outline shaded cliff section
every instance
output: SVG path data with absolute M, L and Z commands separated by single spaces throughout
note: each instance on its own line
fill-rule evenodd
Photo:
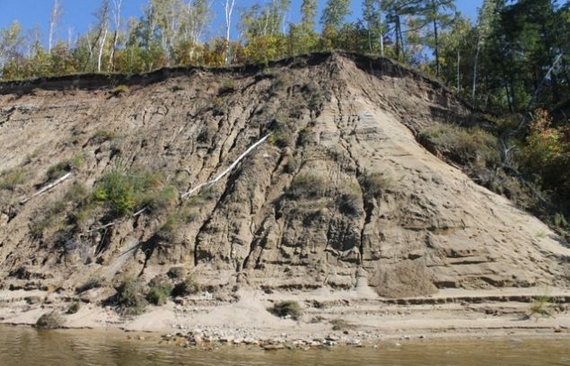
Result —
M 371 285 L 381 297 L 400 297 L 432 294 L 443 288 L 472 289 L 547 285 L 568 287 L 570 246 L 537 219 L 517 209 L 506 199 L 480 187 L 458 169 L 447 164 L 418 144 L 416 136 L 426 129 L 441 125 L 465 125 L 473 122 L 470 109 L 439 84 L 389 60 L 328 52 L 276 62 L 265 68 L 243 67 L 220 69 L 190 68 L 164 69 L 147 75 L 119 76 L 87 75 L 0 84 L 0 277 L 5 288 L 21 289 L 48 288 L 69 291 L 96 278 L 110 285 L 132 275 L 149 281 L 176 268 L 210 291 L 232 291 L 240 287 L 280 289 L 350 288 Z M 219 175 L 250 146 L 269 133 L 270 137 L 218 182 L 182 199 L 183 193 Z M 68 174 L 67 178 L 45 193 L 26 199 Z M 128 191 L 113 190 L 124 184 Z

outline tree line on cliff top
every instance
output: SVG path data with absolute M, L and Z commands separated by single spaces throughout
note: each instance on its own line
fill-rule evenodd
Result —
M 353 8 L 349 0 L 327 0 L 320 15 L 318 0 L 302 0 L 293 10 L 290 0 L 276 0 L 244 7 L 235 0 L 222 0 L 218 7 L 223 14 L 214 14 L 210 0 L 147 0 L 140 18 L 125 19 L 122 13 L 122 0 L 102 0 L 87 32 L 66 40 L 54 39 L 63 10 L 59 0 L 54 0 L 53 9 L 46 16 L 49 20 L 48 45 L 44 44 L 39 29 L 25 29 L 16 21 L 0 31 L 0 79 L 8 80 L 80 73 L 141 73 L 167 66 L 186 65 L 218 66 L 249 63 L 266 64 L 272 60 L 316 51 L 337 50 L 386 56 L 439 78 L 459 95 L 490 115 L 501 138 L 504 164 L 536 185 L 544 194 L 566 206 L 555 205 L 567 217 L 570 200 L 570 129 L 565 112 L 570 109 L 570 1 L 538 0 L 484 0 L 474 21 L 457 12 L 455 0 L 362 0 L 358 18 L 350 17 Z M 289 21 L 291 13 L 300 14 L 298 22 Z

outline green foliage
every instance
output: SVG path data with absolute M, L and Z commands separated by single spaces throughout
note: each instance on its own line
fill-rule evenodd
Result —
M 527 315 L 529 318 L 534 316 L 539 317 L 552 317 L 551 310 L 552 305 L 550 296 L 545 294 L 538 297 L 533 301 L 530 307 L 529 311 Z
M 61 328 L 63 324 L 63 320 L 55 311 L 51 311 L 53 312 L 43 314 L 37 321 L 35 325 L 36 328 L 41 329 L 54 329 Z
M 132 278 L 126 278 L 116 289 L 116 293 L 113 302 L 119 312 L 125 315 L 138 315 L 143 313 L 146 307 L 147 302 L 143 293 L 143 285 L 139 281 Z
M 326 181 L 323 176 L 312 173 L 303 173 L 296 176 L 288 189 L 286 194 L 287 198 L 294 200 L 303 199 L 318 199 L 326 196 L 328 190 Z
M 477 162 L 486 166 L 491 166 L 499 162 L 498 143 L 497 138 L 491 134 L 477 127 L 471 128 L 464 128 L 445 124 L 442 124 L 426 129 L 420 132 L 420 140 L 430 148 L 444 155 L 461 164 L 473 163 Z
M 268 311 L 276 316 L 281 317 L 289 317 L 294 320 L 298 320 L 302 314 L 301 308 L 298 302 L 289 300 L 287 301 L 283 301 L 275 303 L 273 307 L 269 308 Z
M 120 97 L 129 93 L 130 92 L 130 88 L 126 85 L 121 84 L 113 88 L 110 92 L 112 96 L 116 97 Z
M 164 184 L 159 190 L 143 193 L 142 192 L 139 199 L 140 201 L 139 206 L 143 207 L 147 207 L 151 212 L 163 212 L 168 210 L 174 207 L 178 202 L 178 193 L 176 188 L 172 185 Z
M 566 127 L 556 128 L 552 126 L 552 120 L 548 112 L 539 109 L 530 125 L 530 131 L 523 146 L 520 148 L 519 162 L 524 173 L 546 190 L 554 193 L 557 198 L 562 200 L 562 204 L 570 202 L 570 143 L 569 134 L 570 130 Z
M 321 22 L 325 28 L 328 26 L 338 30 L 343 26 L 344 20 L 347 16 L 351 14 L 350 5 L 350 0 L 327 0 L 321 19 Z
M 14 191 L 17 186 L 23 184 L 29 178 L 29 173 L 25 169 L 21 168 L 15 168 L 2 172 L 0 175 L 0 189 Z
M 151 172 L 145 172 L 141 173 L 128 171 L 118 167 L 105 174 L 97 184 L 92 198 L 97 202 L 106 203 L 114 216 L 120 217 L 132 212 L 136 208 L 140 208 L 146 206 L 152 210 L 158 210 L 170 207 L 175 203 L 175 191 L 173 187 L 163 184 L 161 173 Z M 151 193 L 155 190 L 160 187 L 157 193 Z
M 150 289 L 146 296 L 146 300 L 150 303 L 154 305 L 160 306 L 166 304 L 167 301 L 173 289 L 173 287 L 170 283 L 166 282 L 161 282 L 150 287 Z

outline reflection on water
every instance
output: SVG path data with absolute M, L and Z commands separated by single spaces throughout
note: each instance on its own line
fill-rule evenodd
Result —
M 29 328 L 0 326 L 0 366 L 28 366 L 93 365 L 102 366 L 189 365 L 195 366 L 208 365 L 246 365 L 250 366 L 263 365 L 287 366 L 292 365 L 364 366 L 371 365 L 450 365 L 459 366 L 482 365 L 527 365 L 531 366 L 554 365 L 570 365 L 570 340 L 466 340 L 458 342 L 435 340 L 404 342 L 399 346 L 392 342 L 385 342 L 377 348 L 338 348 L 330 350 L 290 351 L 266 352 L 254 347 L 223 347 L 214 351 L 200 351 L 181 348 L 170 345 L 158 345 L 158 336 L 152 336 L 150 340 L 141 341 L 127 338 L 127 335 L 115 332 L 85 331 L 39 331 Z

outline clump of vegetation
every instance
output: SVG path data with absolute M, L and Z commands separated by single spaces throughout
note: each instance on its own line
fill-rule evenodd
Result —
M 111 141 L 115 139 L 116 138 L 116 134 L 112 131 L 106 130 L 98 130 L 91 136 L 90 141 L 96 144 L 100 144 L 107 141 Z
M 150 289 L 146 296 L 146 300 L 150 303 L 154 305 L 160 306 L 166 304 L 167 301 L 173 289 L 173 287 L 171 283 L 164 281 L 155 284 L 151 284 Z
M 307 126 L 300 130 L 297 139 L 297 145 L 300 146 L 305 146 L 309 145 L 314 142 L 313 141 L 313 132 L 312 134 L 313 127 L 315 123 L 314 121 L 310 122 Z
M 354 325 L 343 319 L 337 318 L 338 319 L 333 319 L 329 321 L 332 326 L 332 330 L 338 331 L 341 330 L 345 330 L 349 329 L 354 328 Z
M 218 90 L 218 95 L 221 96 L 234 92 L 236 89 L 236 83 L 234 79 L 228 78 L 223 81 Z
M 340 212 L 348 216 L 354 217 L 359 216 L 362 212 L 362 203 L 361 196 L 357 193 L 350 192 L 348 193 L 343 193 L 337 196 L 337 206 Z
M 169 184 L 165 184 L 158 190 L 143 193 L 140 198 L 140 202 L 138 205 L 142 207 L 147 207 L 148 210 L 152 212 L 160 212 L 165 211 L 173 207 L 177 204 L 178 200 L 178 193 L 175 187 Z
M 38 319 L 35 325 L 36 328 L 41 329 L 54 329 L 61 328 L 63 324 L 63 321 L 61 317 L 54 311 L 52 311 L 52 312 L 44 314 Z
M 81 306 L 79 301 L 77 300 L 76 300 L 71 303 L 66 312 L 68 314 L 74 314 L 78 312 Z
M 28 178 L 29 174 L 25 169 L 21 168 L 15 168 L 2 172 L 0 175 L 0 189 L 5 190 L 14 191 L 17 186 L 23 184 Z
M 529 310 L 528 319 L 534 316 L 541 317 L 552 317 L 551 310 L 551 297 L 548 295 L 543 295 L 536 298 L 532 303 Z
M 150 209 L 159 209 L 172 206 L 175 202 L 176 198 L 175 191 L 172 187 L 165 185 L 160 174 L 147 172 L 141 173 L 131 172 L 119 168 L 115 168 L 103 176 L 97 184 L 93 197 L 96 202 L 106 203 L 114 216 L 120 217 L 132 212 L 136 208 L 146 207 Z M 163 187 L 156 193 L 148 193 L 160 187 Z
M 372 198 L 378 198 L 384 193 L 394 188 L 394 180 L 390 177 L 381 172 L 370 173 L 365 171 L 358 177 L 358 181 L 365 196 Z
M 49 167 L 46 173 L 47 179 L 48 177 L 48 181 L 52 181 L 56 180 L 61 177 L 67 173 L 71 171 L 71 165 L 69 161 L 63 161 Z
M 485 166 L 489 166 L 498 163 L 500 157 L 498 151 L 498 141 L 496 137 L 490 133 L 478 127 L 470 128 L 465 128 L 447 124 L 442 124 L 428 128 L 420 132 L 420 140 L 429 148 L 435 152 L 440 153 L 456 162 L 461 164 L 476 163 Z
M 167 276 L 172 279 L 181 279 L 185 277 L 187 273 L 187 271 L 184 267 L 180 266 L 176 267 L 171 267 L 167 273 Z
M 546 191 L 550 191 L 565 202 L 570 202 L 570 127 L 565 127 L 557 128 L 553 126 L 553 121 L 548 112 L 540 110 L 535 113 L 534 118 L 530 125 L 530 132 L 526 139 L 525 144 L 521 149 L 518 158 L 522 170 L 526 176 L 530 177 L 541 187 Z M 559 223 L 563 222 L 558 218 Z
M 95 276 L 90 278 L 83 284 L 75 288 L 76 293 L 81 293 L 87 291 L 91 289 L 98 288 L 102 286 L 104 282 L 104 278 L 99 276 Z
M 130 88 L 127 85 L 121 84 L 113 88 L 110 92 L 111 95 L 115 97 L 120 97 L 130 92 Z
M 285 164 L 283 169 L 285 173 L 292 174 L 296 172 L 300 165 L 299 159 L 293 156 L 288 156 L 287 159 L 286 164 Z
M 327 185 L 326 180 L 322 176 L 311 173 L 305 173 L 297 175 L 287 191 L 287 197 L 290 199 L 318 199 L 324 197 L 327 192 Z
M 201 287 L 195 280 L 192 276 L 188 276 L 185 280 L 176 284 L 173 289 L 171 293 L 173 297 L 179 297 L 191 295 L 199 293 L 201 291 Z
M 132 278 L 126 278 L 116 289 L 117 292 L 113 298 L 113 302 L 119 312 L 125 315 L 138 315 L 144 312 L 147 302 L 144 295 L 143 286 L 140 282 Z
M 295 301 L 287 300 L 289 301 L 285 301 L 279 302 L 274 304 L 274 306 L 268 309 L 269 312 L 279 317 L 289 317 L 294 320 L 298 320 L 302 313 L 299 303 Z
M 268 138 L 268 142 L 280 148 L 284 148 L 290 146 L 292 143 L 292 139 L 293 135 L 291 130 L 285 121 L 286 117 L 279 115 L 270 122 L 267 128 L 273 134 Z

